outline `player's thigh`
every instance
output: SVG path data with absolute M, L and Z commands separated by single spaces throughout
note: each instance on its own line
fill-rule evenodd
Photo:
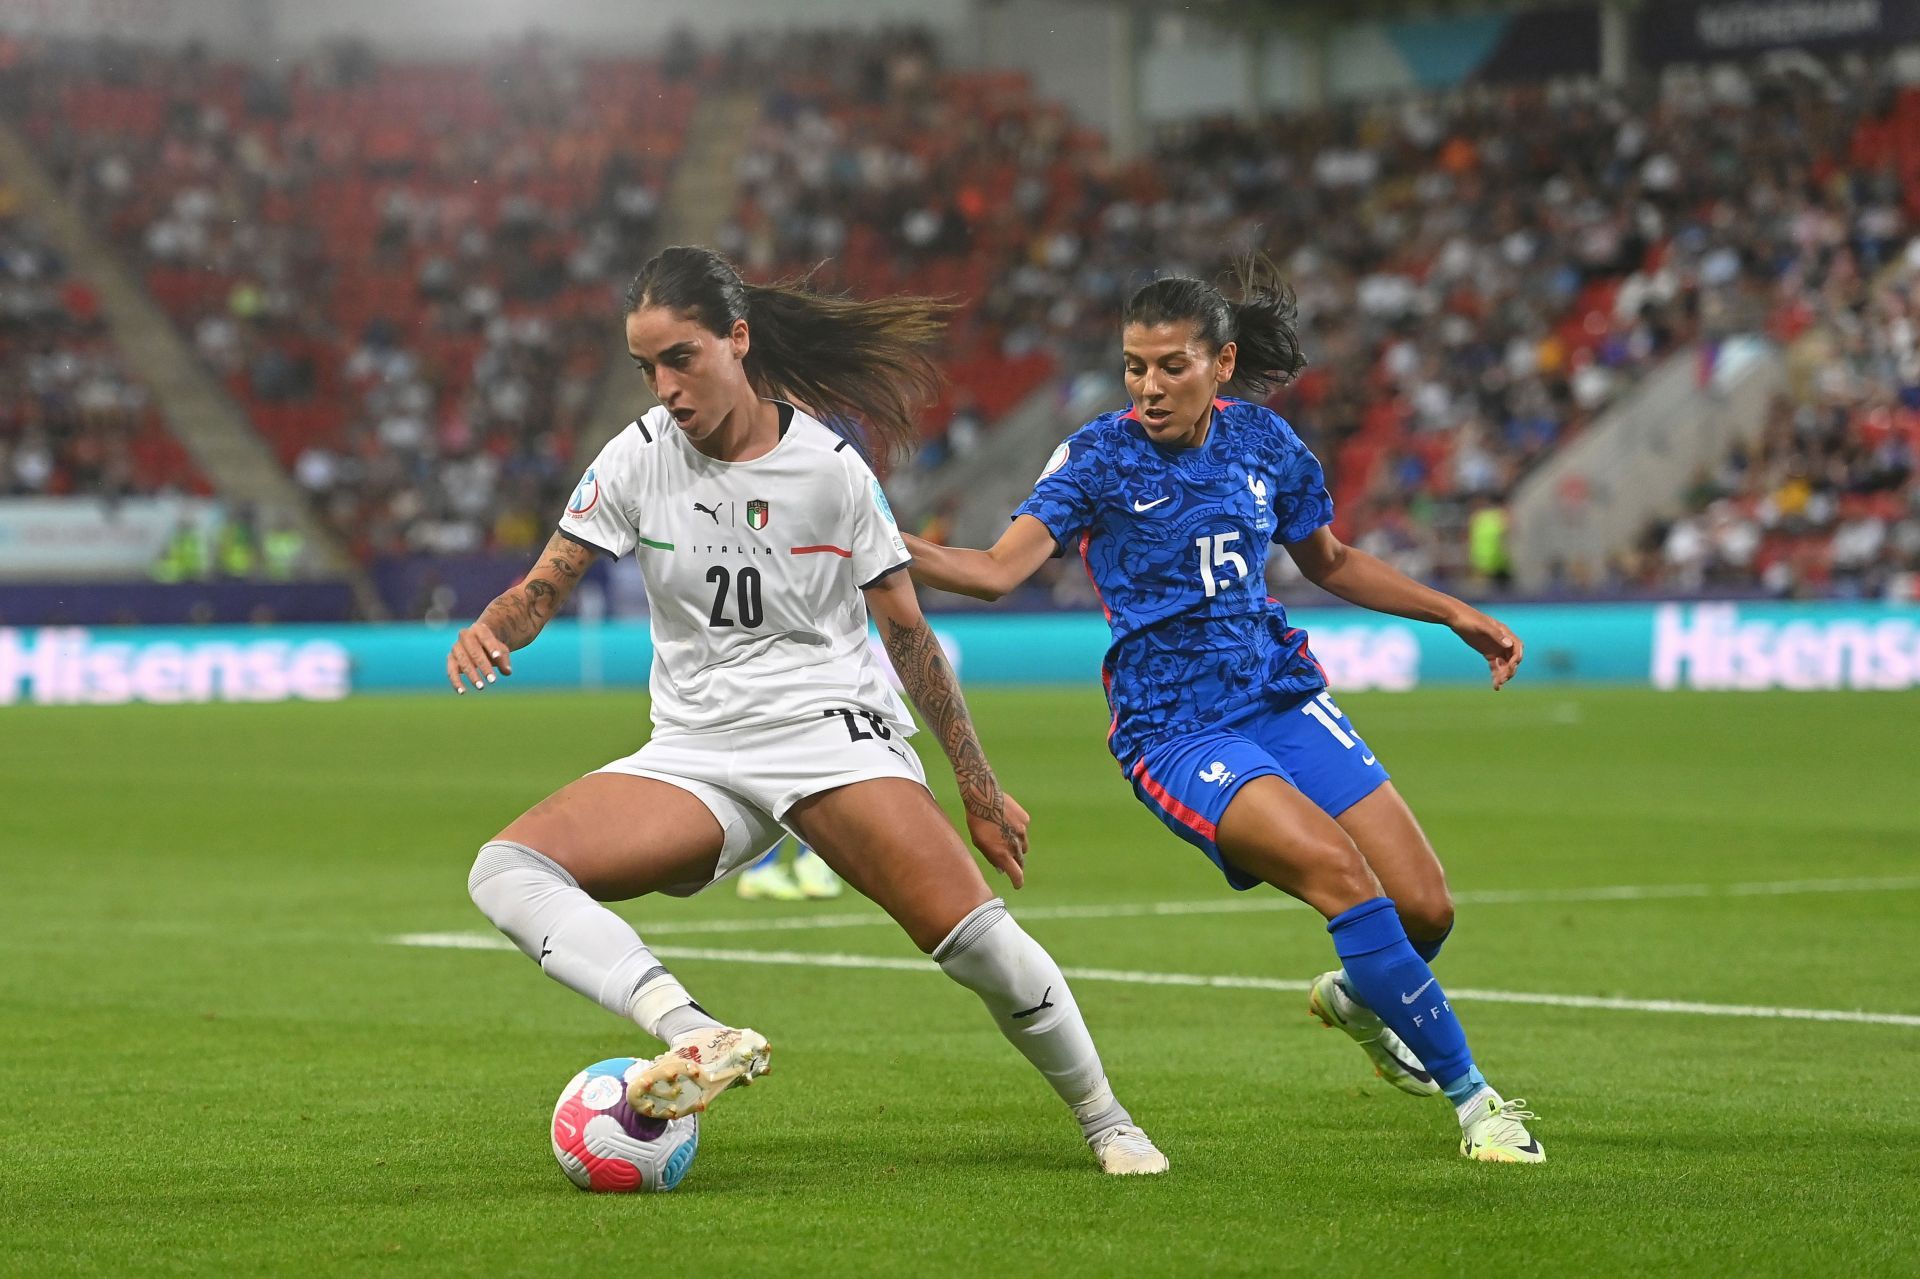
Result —
M 1336 820 L 1358 848 L 1390 898 L 1394 900 L 1409 934 L 1421 938 L 1438 938 L 1452 926 L 1453 909 L 1442 864 L 1407 803 L 1390 781 L 1340 813 Z
M 902 777 L 878 777 L 843 785 L 808 796 L 786 811 L 783 820 L 850 885 L 880 906 L 898 922 L 923 952 L 931 952 L 967 914 L 993 897 L 977 865 L 925 785 Z
M 1253 777 L 1237 790 L 1217 824 L 1214 841 L 1231 864 L 1312 906 L 1329 918 L 1381 894 L 1379 883 L 1347 833 L 1301 792 L 1280 776 Z
M 600 900 L 621 900 L 711 878 L 724 844 L 723 826 L 706 804 L 691 791 L 659 779 L 612 772 L 598 772 L 582 777 L 539 803 L 507 826 L 497 838 L 531 847 L 564 867 L 588 894 Z

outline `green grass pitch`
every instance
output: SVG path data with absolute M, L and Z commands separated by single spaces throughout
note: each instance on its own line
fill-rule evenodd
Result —
M 566 1078 L 597 1057 L 653 1051 L 643 1037 L 508 953 L 400 947 L 394 934 L 489 931 L 463 891 L 475 847 L 535 799 L 643 737 L 641 697 L 522 694 L 506 686 L 477 697 L 362 699 L 334 705 L 0 710 L 0 1274 L 1338 1275 L 1920 1273 L 1920 1026 L 1458 1000 L 1477 1055 L 1496 1084 L 1531 1101 L 1551 1162 L 1535 1169 L 1467 1164 L 1448 1109 L 1393 1093 L 1289 991 L 1076 981 L 1118 1091 L 1174 1162 L 1162 1179 L 1103 1180 L 1064 1114 L 965 993 L 936 974 L 685 959 L 674 966 L 709 1007 L 770 1035 L 775 1074 L 714 1108 L 691 1176 L 673 1196 L 600 1197 L 574 1191 L 547 1151 L 547 1113 Z M 1920 1015 L 1920 696 L 1666 694 L 1521 688 L 1344 699 L 1441 848 L 1462 905 L 1440 973 L 1450 988 Z M 1084 917 L 1045 908 L 1223 901 L 1230 893 L 1207 864 L 1134 804 L 1102 750 L 1098 693 L 977 692 L 976 717 L 1009 788 L 1035 812 L 1028 927 L 1069 967 L 1304 980 L 1329 963 L 1323 929 L 1306 910 Z M 658 945 L 913 957 L 890 926 L 694 932 L 696 922 L 869 914 L 865 902 L 753 906 L 722 890 L 626 907 Z

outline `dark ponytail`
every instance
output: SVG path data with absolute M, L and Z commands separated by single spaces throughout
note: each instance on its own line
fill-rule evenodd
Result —
M 670 246 L 645 264 L 626 290 L 625 313 L 659 305 L 687 315 L 717 335 L 727 335 L 736 319 L 748 321 L 751 345 L 744 363 L 748 380 L 759 395 L 794 401 L 831 426 L 851 425 L 866 437 L 855 442 L 885 460 L 912 452 L 920 436 L 917 412 L 939 397 L 944 379 L 928 352 L 955 306 L 938 300 L 908 295 L 867 301 L 814 293 L 806 277 L 763 286 L 746 284 L 726 258 L 704 247 Z
M 1272 260 L 1263 253 L 1240 259 L 1232 269 L 1231 287 L 1238 300 L 1230 300 L 1216 285 L 1190 277 L 1165 277 L 1151 282 L 1133 295 L 1124 311 L 1123 324 L 1153 325 L 1193 322 L 1198 337 L 1217 351 L 1230 341 L 1237 343 L 1235 374 L 1230 385 L 1259 400 L 1276 388 L 1290 382 L 1306 364 L 1297 336 L 1297 301 Z

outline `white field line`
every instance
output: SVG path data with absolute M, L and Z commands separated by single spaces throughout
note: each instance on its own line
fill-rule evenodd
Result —
M 1813 879 L 1722 884 L 1622 885 L 1562 889 L 1461 891 L 1452 895 L 1456 905 L 1494 905 L 1623 902 L 1627 901 L 1920 890 L 1920 876 L 1905 877 Z M 1276 894 L 1224 896 L 1198 901 L 1015 907 L 1015 914 L 1024 921 L 1081 920 L 1273 912 L 1306 909 L 1298 900 Z M 647 936 L 681 936 L 894 926 L 890 918 L 875 909 L 868 912 L 683 921 L 649 921 Z
M 1599 1010 L 1889 1025 L 1920 1028 L 1920 1015 L 1663 1000 L 1651 1000 L 1462 988 L 1448 990 L 1449 999 Z M 653 947 L 654 954 L 664 959 L 820 968 L 935 973 L 940 970 L 930 961 L 919 958 L 810 952 L 669 947 Z M 1078 967 L 1061 969 L 1071 980 L 1138 985 L 1296 992 L 1305 992 L 1311 983 L 1298 980 L 1244 976 L 1170 973 Z M 389 940 L 407 946 L 464 949 L 514 949 L 505 938 L 474 933 L 403 934 Z

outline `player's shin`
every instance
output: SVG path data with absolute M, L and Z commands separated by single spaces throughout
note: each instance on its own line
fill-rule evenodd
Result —
M 469 893 L 479 909 L 550 977 L 636 1023 L 663 1042 L 721 1024 L 698 1007 L 675 977 L 661 964 L 627 922 L 588 895 L 562 866 L 535 850 L 514 842 L 494 841 L 482 847 L 470 874 Z
M 933 952 L 933 957 L 947 975 L 979 996 L 1008 1040 L 1040 1071 L 1073 1112 L 1088 1136 L 1132 1121 L 1110 1089 L 1095 1046 L 1066 981 L 1050 955 L 1017 924 L 998 897 L 971 911 Z
M 1391 900 L 1381 896 L 1353 907 L 1329 920 L 1328 929 L 1344 967 L 1344 981 L 1356 998 L 1367 1006 L 1411 1049 L 1457 1107 L 1467 1102 L 1486 1085 L 1475 1065 L 1461 1026 L 1430 967 L 1410 943 Z

